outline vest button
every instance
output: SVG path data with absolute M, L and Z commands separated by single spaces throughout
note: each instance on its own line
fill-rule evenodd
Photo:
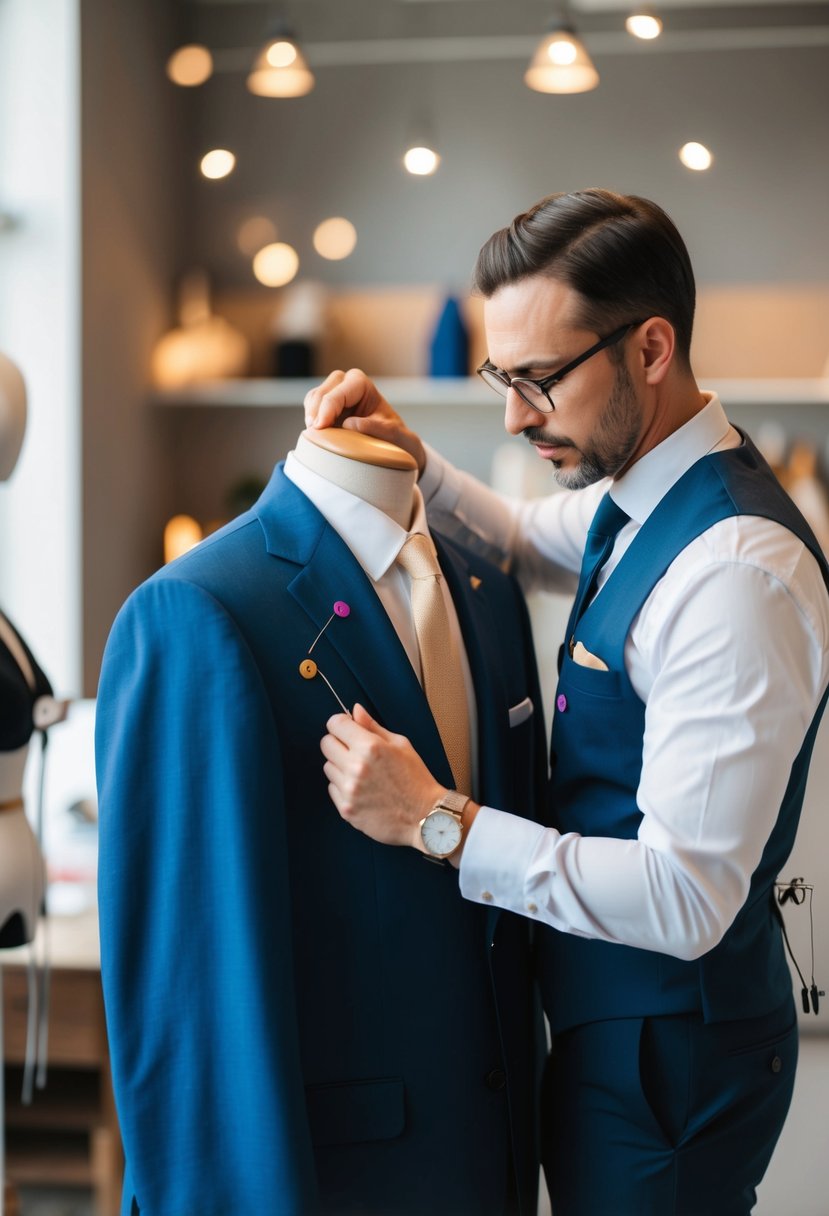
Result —
M 783 1064 L 781 1057 L 779 1055 L 775 1055 L 770 1062 L 771 1071 L 776 1074 L 781 1071 Z
M 558 710 L 562 713 L 566 711 L 568 703 L 565 694 L 559 694 L 556 700 L 556 705 Z
M 494 1092 L 504 1089 L 506 1082 L 506 1076 L 504 1071 L 500 1068 L 496 1068 L 491 1070 L 486 1074 L 485 1083 L 488 1089 Z

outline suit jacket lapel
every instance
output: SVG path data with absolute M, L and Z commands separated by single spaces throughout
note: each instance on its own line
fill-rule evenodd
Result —
M 368 577 L 338 534 L 278 467 L 256 511 L 265 532 L 268 551 L 292 561 L 301 567 L 287 589 L 309 617 L 309 638 L 298 639 L 297 666 L 332 614 L 335 601 L 345 601 L 351 610 L 347 618 L 334 617 L 312 655 L 324 673 L 326 647 L 332 646 L 364 691 L 369 709 L 387 729 L 406 734 L 437 780 L 451 786 L 451 772 L 432 715 L 410 661 Z M 336 703 L 332 700 L 332 712 L 336 712 Z

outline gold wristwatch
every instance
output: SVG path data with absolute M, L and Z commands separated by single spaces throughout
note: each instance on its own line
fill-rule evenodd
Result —
M 435 804 L 428 814 L 419 822 L 421 840 L 427 859 L 443 861 L 457 850 L 461 843 L 463 835 L 462 813 L 470 799 L 465 795 L 453 790 L 447 790 Z

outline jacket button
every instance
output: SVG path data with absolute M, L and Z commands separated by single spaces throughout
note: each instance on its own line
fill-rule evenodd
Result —
M 770 1065 L 771 1071 L 776 1074 L 780 1072 L 783 1066 L 781 1057 L 779 1055 L 775 1055 L 772 1059 Z
M 506 1076 L 504 1071 L 500 1068 L 496 1068 L 491 1070 L 486 1074 L 485 1083 L 488 1089 L 495 1092 L 503 1089 L 506 1084 Z

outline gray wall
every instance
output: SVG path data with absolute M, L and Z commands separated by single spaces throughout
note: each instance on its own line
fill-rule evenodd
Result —
M 266 6 L 174 3 L 170 0 L 82 0 L 84 688 L 93 694 L 104 640 L 118 607 L 131 589 L 159 563 L 162 521 L 185 506 L 177 486 L 201 475 L 185 466 L 206 430 L 246 431 L 271 461 L 283 448 L 259 443 L 277 421 L 165 416 L 148 405 L 150 355 L 155 341 L 174 321 L 174 289 L 179 272 L 194 264 L 208 267 L 216 290 L 274 303 L 279 295 L 257 285 L 234 240 L 239 221 L 267 213 L 303 258 L 301 273 L 339 287 L 465 287 L 479 242 L 526 204 L 550 190 L 601 184 L 654 196 L 673 214 L 687 238 L 702 284 L 829 284 L 829 247 L 825 227 L 829 180 L 826 132 L 829 113 L 829 47 L 741 52 L 596 54 L 603 82 L 593 94 L 554 98 L 533 94 L 522 85 L 523 60 L 319 69 L 316 90 L 306 98 L 283 102 L 251 97 L 241 72 L 221 72 L 199 90 L 175 89 L 162 73 L 167 55 L 184 37 L 202 37 L 215 49 L 255 46 Z M 503 27 L 504 4 L 366 4 L 296 5 L 313 39 L 400 34 L 430 35 L 425 11 L 452 13 L 451 33 L 463 32 L 467 12 L 483 34 Z M 426 101 L 444 160 L 434 179 L 412 179 L 399 164 L 412 116 Z M 324 262 L 311 249 L 313 227 L 330 214 L 346 214 L 358 228 L 355 256 L 341 263 Z M 207 148 L 225 145 L 237 152 L 238 168 L 226 181 L 207 182 L 198 173 L 198 159 Z M 678 163 L 676 149 L 688 137 L 708 141 L 718 158 L 709 174 L 692 174 Z M 523 33 L 539 28 L 541 5 L 513 5 Z M 251 445 L 240 435 L 236 440 L 241 468 Z M 296 423 L 283 419 L 280 435 Z M 371 11 L 384 15 L 372 28 Z
M 195 183 L 196 220 L 189 255 L 212 269 L 218 285 L 254 283 L 247 260 L 234 247 L 235 227 L 249 214 L 265 213 L 277 222 L 280 237 L 298 247 L 304 273 L 334 284 L 466 283 L 478 246 L 489 233 L 546 192 L 598 185 L 654 197 L 674 216 L 689 245 L 701 283 L 825 282 L 829 278 L 827 117 L 829 113 L 829 45 L 814 48 L 678 53 L 658 52 L 596 55 L 602 83 L 593 93 L 567 97 L 541 96 L 522 85 L 522 61 L 318 69 L 316 89 L 305 98 L 281 102 L 249 96 L 241 73 L 217 75 L 200 90 L 197 151 L 229 146 L 239 156 L 236 172 L 224 181 Z M 444 163 L 432 179 L 412 179 L 400 165 L 411 117 L 422 101 L 431 115 Z M 346 214 L 358 228 L 357 252 L 344 263 L 328 264 L 311 249 L 313 225 L 330 214 Z M 678 163 L 677 148 L 689 138 L 706 142 L 717 158 L 709 173 L 693 173 Z
M 186 183 L 182 180 L 188 97 L 183 98 L 164 80 L 163 65 L 174 37 L 173 8 L 166 0 L 82 0 L 82 177 L 83 321 L 82 354 L 83 412 L 83 578 L 84 682 L 86 695 L 94 695 L 103 645 L 116 612 L 129 591 L 160 563 L 159 539 L 171 492 L 167 449 L 146 398 L 152 345 L 171 323 L 171 286 L 184 237 L 187 213 Z

